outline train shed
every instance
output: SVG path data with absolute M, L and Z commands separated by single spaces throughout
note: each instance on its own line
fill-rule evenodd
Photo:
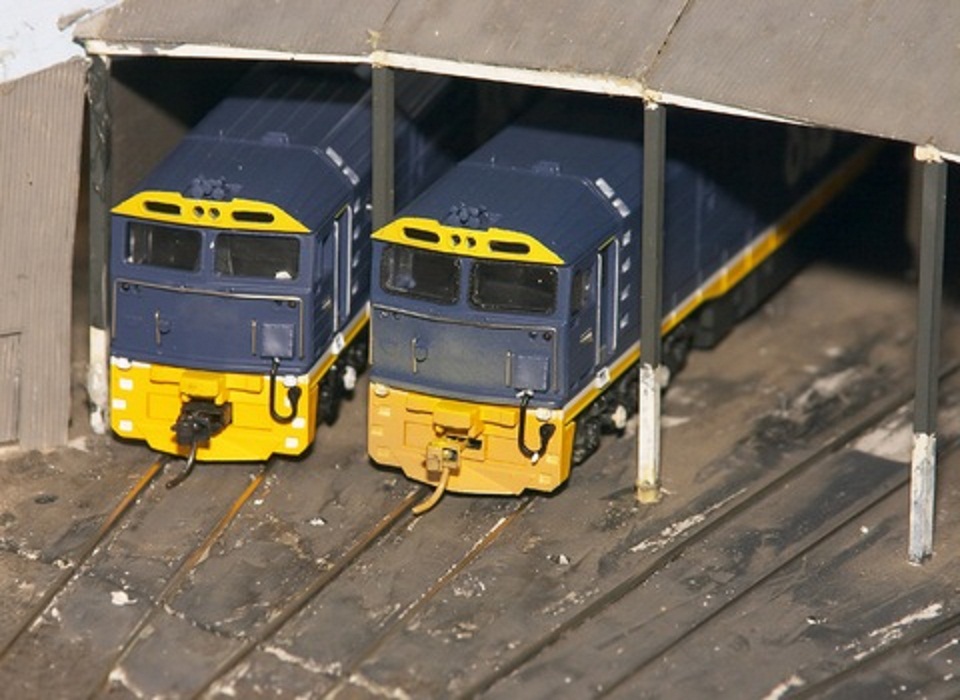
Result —
M 423 517 L 411 512 L 431 491 L 369 461 L 362 435 L 367 403 L 357 395 L 302 458 L 204 465 L 172 490 L 163 481 L 182 471 L 138 443 L 93 434 L 83 420 L 90 408 L 74 399 L 72 441 L 66 449 L 7 452 L 0 465 L 0 688 L 15 697 L 328 698 L 786 698 L 958 697 L 960 617 L 956 577 L 960 560 L 960 286 L 943 269 L 957 249 L 944 246 L 945 228 L 955 233 L 959 150 L 958 7 L 933 1 L 838 3 L 827 0 L 556 0 L 549 3 L 452 0 L 217 0 L 120 0 L 80 23 L 75 34 L 88 56 L 40 75 L 44 90 L 70 103 L 23 128 L 25 84 L 0 83 L 0 130 L 28 168 L 0 198 L 5 251 L 19 252 L 30 235 L 30 268 L 74 216 L 77 171 L 56 166 L 49 132 L 79 142 L 81 74 L 88 68 L 89 224 L 79 225 L 76 252 L 91 278 L 75 299 L 75 337 L 89 338 L 91 424 L 104 429 L 109 317 L 106 278 L 108 211 L 256 61 L 303 62 L 372 75 L 375 216 L 383 222 L 392 214 L 391 138 L 395 77 L 410 70 L 445 75 L 481 87 L 492 115 L 542 87 L 636 100 L 644 128 L 644 298 L 642 414 L 609 440 L 555 493 L 510 497 L 449 494 Z M 700 110 L 856 132 L 885 143 L 879 163 L 824 216 L 823 240 L 862 252 L 874 245 L 896 261 L 891 270 L 823 255 L 709 352 L 697 352 L 661 397 L 658 324 L 661 179 L 667 136 L 680 110 Z M 45 339 L 25 341 L 37 318 L 9 320 L 17 300 L 44 290 L 12 272 L 0 284 L 0 389 L 16 341 L 22 358 Z M 42 239 L 31 237 L 33 171 L 59 183 Z M 35 311 L 64 332 L 64 308 Z M 46 397 L 56 394 L 62 372 L 51 369 Z M 47 423 L 63 421 L 61 407 L 47 407 Z
M 634 97 L 646 104 L 647 182 L 658 182 L 663 156 L 665 113 L 675 106 L 828 127 L 914 145 L 916 161 L 925 165 L 916 214 L 919 248 L 917 407 L 915 421 L 913 523 L 910 558 L 919 562 L 931 553 L 936 441 L 936 389 L 947 162 L 960 160 L 960 135 L 951 118 L 960 104 L 960 87 L 953 34 L 960 12 L 928 2 L 907 9 L 889 0 L 865 6 L 838 6 L 826 0 L 802 4 L 748 0 L 733 4 L 716 1 L 555 2 L 548 11 L 531 4 L 489 6 L 466 1 L 408 0 L 365 3 L 359 14 L 339 3 L 290 0 L 280 5 L 233 0 L 204 7 L 130 1 L 96 16 L 81 27 L 77 36 L 95 58 L 92 85 L 93 120 L 102 139 L 94 145 L 94 203 L 90 269 L 102 269 L 105 221 L 118 179 L 107 164 L 117 160 L 106 155 L 114 145 L 108 128 L 121 129 L 107 94 L 110 58 L 124 57 L 242 60 L 263 59 L 374 66 L 375 94 L 379 96 L 375 120 L 375 158 L 392 163 L 385 132 L 392 122 L 392 70 L 415 70 L 490 81 Z M 660 487 L 659 422 L 659 322 L 652 310 L 659 308 L 660 191 L 650 186 L 644 192 L 644 325 L 637 486 L 639 500 L 657 501 Z M 105 352 L 105 300 L 96 283 L 91 323 L 92 399 L 105 411 Z M 382 223 L 392 210 L 389 167 L 375 168 L 375 215 Z

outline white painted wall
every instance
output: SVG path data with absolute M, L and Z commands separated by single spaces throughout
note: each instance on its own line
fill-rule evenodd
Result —
M 0 0 L 0 83 L 18 78 L 47 68 L 75 56 L 83 55 L 83 49 L 73 41 L 73 30 L 78 21 L 102 9 L 119 4 L 123 0 Z

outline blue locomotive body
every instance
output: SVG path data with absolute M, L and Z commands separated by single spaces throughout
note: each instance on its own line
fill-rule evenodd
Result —
M 563 100 L 548 103 L 502 131 L 406 207 L 394 222 L 374 234 L 369 450 L 376 462 L 402 468 L 409 477 L 463 492 L 502 493 L 555 489 L 596 446 L 601 427 L 620 427 L 636 405 L 636 364 L 639 357 L 639 304 L 642 119 L 637 110 L 611 101 L 572 116 Z M 671 364 L 679 364 L 689 343 L 712 343 L 761 291 L 792 233 L 857 174 L 869 158 L 858 139 L 827 132 L 713 116 L 685 114 L 672 117 L 665 176 L 663 330 Z
M 274 453 L 299 454 L 312 442 L 318 418 L 335 416 L 337 399 L 367 362 L 364 332 L 369 313 L 371 162 L 371 100 L 369 84 L 352 73 L 259 69 L 239 84 L 113 212 L 111 239 L 111 424 L 119 436 L 146 440 L 154 449 L 178 455 L 192 451 L 205 460 L 261 460 Z M 398 87 L 399 112 L 396 131 L 397 201 L 405 202 L 453 163 L 436 140 L 415 125 L 428 118 L 446 89 L 441 80 Z

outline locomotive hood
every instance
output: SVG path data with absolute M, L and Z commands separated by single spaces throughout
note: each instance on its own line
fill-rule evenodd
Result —
M 451 323 L 449 318 L 430 316 L 383 307 L 375 307 L 372 320 L 373 360 L 378 380 L 409 387 L 429 386 L 438 393 L 452 397 L 467 395 L 483 397 L 491 401 L 513 403 L 520 392 L 532 393 L 536 405 L 548 404 L 558 389 L 557 368 L 558 338 L 554 326 L 544 324 L 502 322 L 494 324 L 479 321 Z
M 172 288 L 140 282 L 122 281 L 115 288 L 114 324 L 119 331 L 113 339 L 113 354 L 157 362 L 176 363 L 209 370 L 241 370 L 265 372 L 273 358 L 280 359 L 287 371 L 302 370 L 306 355 L 304 304 L 296 295 L 256 294 L 228 296 L 197 289 Z

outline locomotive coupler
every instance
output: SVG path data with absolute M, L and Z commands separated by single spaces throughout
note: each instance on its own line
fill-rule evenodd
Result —
M 183 482 L 191 473 L 195 464 L 198 446 L 209 442 L 212 437 L 222 431 L 232 421 L 232 408 L 230 402 L 218 405 L 209 400 L 194 399 L 184 403 L 176 422 L 172 427 L 178 445 L 188 447 L 189 451 L 185 467 L 180 474 L 166 483 L 167 489 L 172 488 Z
M 177 444 L 184 446 L 191 446 L 209 442 L 211 438 L 220 432 L 232 422 L 232 407 L 230 402 L 218 405 L 208 400 L 190 400 L 183 404 L 176 422 L 172 427 L 175 433 Z
M 414 514 L 419 515 L 429 510 L 440 500 L 446 489 L 451 474 L 460 471 L 460 446 L 447 440 L 437 440 L 428 444 L 425 459 L 425 464 L 428 475 L 439 479 L 434 492 L 426 499 L 412 509 Z
M 448 470 L 454 473 L 458 472 L 460 467 L 460 453 L 459 446 L 443 440 L 430 442 L 426 450 L 425 467 L 430 476 L 438 475 L 444 470 Z

